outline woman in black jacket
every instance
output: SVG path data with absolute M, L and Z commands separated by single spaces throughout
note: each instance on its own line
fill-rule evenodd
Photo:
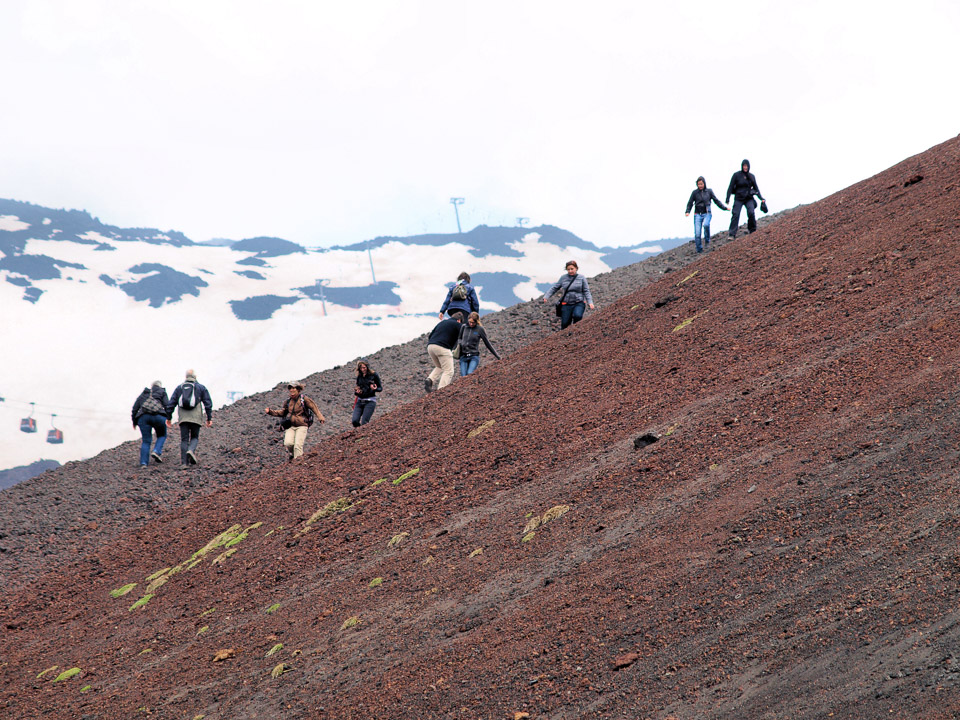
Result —
M 458 343 L 460 350 L 459 360 L 460 376 L 466 376 L 472 374 L 478 366 L 480 358 L 480 351 L 479 347 L 481 339 L 496 359 L 501 358 L 489 341 L 480 321 L 480 315 L 476 312 L 471 312 L 465 324 L 461 326 Z
M 382 391 L 383 386 L 379 375 L 370 368 L 368 361 L 360 360 L 357 365 L 356 374 L 356 385 L 355 392 L 356 398 L 352 416 L 352 423 L 355 428 L 367 424 L 376 408 L 377 399 L 376 394 Z
M 162 451 L 165 443 L 167 427 L 171 426 L 169 413 L 167 409 L 168 401 L 167 393 L 158 379 L 153 382 L 150 388 L 145 387 L 134 403 L 131 414 L 133 427 L 140 430 L 142 439 L 139 462 L 140 466 L 147 466 L 151 457 L 157 463 L 162 463 Z M 158 439 L 151 453 L 151 448 L 154 431 Z

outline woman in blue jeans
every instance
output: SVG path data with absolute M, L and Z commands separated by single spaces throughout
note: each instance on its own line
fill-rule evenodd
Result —
M 352 417 L 352 426 L 357 427 L 367 424 L 376 408 L 377 399 L 376 394 L 382 391 L 383 385 L 379 375 L 371 369 L 367 360 L 360 360 L 357 365 L 356 372 L 355 402 Z
M 583 316 L 586 305 L 592 310 L 595 309 L 587 280 L 578 274 L 578 265 L 575 260 L 569 260 L 566 264 L 566 275 L 562 276 L 544 295 L 544 303 L 548 302 L 550 297 L 563 288 L 563 292 L 560 299 L 557 303 L 561 320 L 561 329 L 567 328 L 570 324 L 579 322 Z
M 133 405 L 131 416 L 134 428 L 140 429 L 142 439 L 139 462 L 141 466 L 147 466 L 151 457 L 158 463 L 162 463 L 162 452 L 166 438 L 166 430 L 170 425 L 170 418 L 166 409 L 168 402 L 167 393 L 158 379 L 153 382 L 152 386 L 143 390 Z M 157 440 L 152 452 L 151 447 L 153 432 L 156 432 Z
M 460 350 L 459 364 L 461 377 L 472 374 L 476 369 L 480 360 L 480 350 L 479 346 L 481 340 L 496 358 L 501 358 L 489 341 L 485 331 L 480 322 L 480 315 L 476 312 L 471 312 L 468 317 L 466 323 L 461 326 L 458 343 Z

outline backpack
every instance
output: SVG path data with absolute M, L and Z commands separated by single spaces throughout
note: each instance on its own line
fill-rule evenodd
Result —
M 198 403 L 196 388 L 194 382 L 186 382 L 181 385 L 181 393 L 178 404 L 180 408 L 187 409 L 192 409 L 196 407 Z
M 166 411 L 161 401 L 154 397 L 151 392 L 142 402 L 140 408 L 141 414 L 148 415 L 162 415 L 166 413 Z
M 452 300 L 463 301 L 467 299 L 469 294 L 468 286 L 462 282 L 458 282 L 454 287 L 452 293 Z
M 314 419 L 314 415 L 311 409 L 304 403 L 305 396 L 301 394 L 298 400 L 303 410 L 303 414 L 307 427 L 312 426 Z M 281 422 L 281 429 L 287 429 L 291 426 L 289 416 Z M 289 407 L 289 399 L 283 410 L 287 412 L 284 414 L 292 414 L 292 408 Z

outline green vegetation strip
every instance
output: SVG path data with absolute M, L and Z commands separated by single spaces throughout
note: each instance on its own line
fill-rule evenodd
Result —
M 415 468 L 410 470 L 403 474 L 393 481 L 393 485 L 398 485 L 405 480 L 410 478 L 419 473 L 419 468 Z
M 137 609 L 146 605 L 154 596 L 153 594 L 148 594 L 136 601 L 134 604 L 129 607 L 129 611 L 131 612 Z
M 72 678 L 79 674 L 82 670 L 78 667 L 73 667 L 63 672 L 55 678 L 52 682 L 59 682 L 67 680 Z
M 137 583 L 130 583 L 114 590 L 110 591 L 110 595 L 114 598 L 118 598 L 127 594 L 134 589 L 137 585 Z

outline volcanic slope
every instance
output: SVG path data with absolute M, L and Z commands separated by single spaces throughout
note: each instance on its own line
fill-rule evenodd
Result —
M 178 465 L 178 432 L 174 429 L 164 465 L 138 468 L 139 439 L 105 451 L 84 462 L 73 462 L 0 493 L 0 588 L 8 590 L 34 578 L 40 570 L 73 560 L 127 530 L 133 529 L 190 500 L 284 463 L 285 454 L 274 418 L 264 417 L 264 406 L 280 406 L 286 397 L 285 382 L 294 378 L 278 378 L 283 384 L 216 411 L 213 429 L 202 429 L 199 452 L 200 465 L 181 471 Z M 377 424 L 386 412 L 424 395 L 423 380 L 430 368 L 425 353 L 426 335 L 406 343 L 385 348 L 368 358 L 385 383 L 373 421 Z M 554 333 L 560 326 L 551 306 L 532 300 L 483 317 L 483 323 L 498 352 L 505 357 L 530 343 Z M 326 425 L 315 424 L 307 437 L 307 450 L 326 436 L 349 430 L 356 361 L 306 377 L 306 394 L 316 400 L 327 418 Z M 697 257 L 690 242 L 647 260 L 590 278 L 596 304 L 601 308 L 632 291 L 686 266 Z M 216 368 L 199 368 L 200 378 L 217 398 Z M 484 350 L 480 373 L 494 358 Z M 557 257 L 557 275 L 562 274 L 565 257 Z M 725 232 L 714 237 L 714 248 L 726 240 Z M 130 388 L 131 405 L 141 388 Z M 773 221 L 778 215 L 761 218 L 761 224 Z
M 299 464 L 267 471 L 177 509 L 2 598 L 0 717 L 171 718 L 641 718 L 956 717 L 960 711 L 957 476 L 960 466 L 957 376 L 960 252 L 957 181 L 960 141 L 954 139 L 768 226 L 612 304 L 571 329 L 531 344 L 478 374 L 380 417 L 375 426 L 325 439 Z

